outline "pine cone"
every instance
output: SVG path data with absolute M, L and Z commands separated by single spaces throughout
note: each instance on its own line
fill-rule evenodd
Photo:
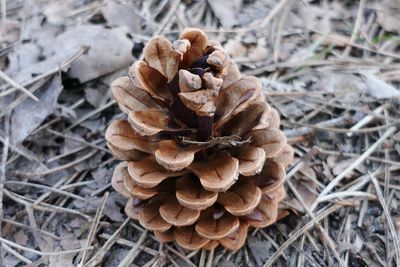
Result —
M 261 83 L 257 78 L 250 76 L 241 77 L 237 67 L 231 60 L 219 43 L 212 41 L 199 29 L 186 29 L 178 40 L 172 44 L 162 36 L 154 37 L 144 48 L 144 61 L 136 61 L 129 71 L 128 77 L 120 77 L 112 83 L 112 91 L 122 111 L 128 114 L 128 120 L 117 120 L 111 123 L 106 133 L 108 146 L 116 158 L 124 161 L 116 167 L 112 180 L 113 188 L 129 199 L 125 209 L 128 216 L 139 221 L 143 227 L 152 231 L 160 242 L 177 241 L 182 247 L 192 250 L 201 248 L 214 249 L 219 243 L 229 250 L 237 250 L 245 243 L 248 226 L 259 228 L 266 227 L 277 220 L 277 204 L 286 196 L 284 188 L 285 168 L 292 160 L 293 152 L 279 128 L 280 122 L 279 114 L 264 101 L 261 91 Z

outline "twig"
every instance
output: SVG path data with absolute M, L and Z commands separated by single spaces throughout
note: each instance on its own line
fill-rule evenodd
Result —
M 9 84 L 16 89 L 21 91 L 31 98 L 32 99 L 36 101 L 39 101 L 39 99 L 28 90 L 24 87 L 15 82 L 14 80 L 10 78 L 7 74 L 0 70 L 0 79 L 4 80 L 5 81 Z
M 288 0 L 282 0 L 277 4 L 276 4 L 272 10 L 270 12 L 262 21 L 259 26 L 255 26 L 255 28 L 262 28 L 266 27 L 269 22 L 274 18 L 283 7 L 287 4 Z
M 360 129 L 356 130 L 346 129 L 327 127 L 322 127 L 317 124 L 318 125 L 313 125 L 297 122 L 287 121 L 288 124 L 290 124 L 302 126 L 313 129 L 321 131 L 329 131 L 339 133 L 351 133 L 349 132 L 358 133 L 365 133 L 377 131 L 386 129 L 391 127 L 400 125 L 400 119 L 391 122 L 387 124 L 374 127 Z
M 364 217 L 366 213 L 368 206 L 368 198 L 364 199 L 363 201 L 360 209 L 359 216 L 357 223 L 358 228 L 359 227 L 362 227 L 364 221 Z M 371 191 L 371 186 L 370 184 L 367 188 L 367 192 L 365 193 L 370 193 Z
M 36 254 L 42 256 L 55 256 L 69 254 L 73 254 L 81 252 L 85 250 L 86 249 L 93 249 L 93 247 L 87 248 L 82 248 L 70 250 L 61 251 L 49 252 L 40 251 L 33 249 L 25 247 L 21 245 L 15 243 L 2 237 L 0 237 L 0 241 L 12 247 L 25 251 Z
M 41 203 L 40 205 L 32 206 L 34 208 L 40 210 L 53 212 L 68 213 L 72 214 L 79 215 L 88 220 L 92 219 L 90 216 L 75 210 L 70 209 L 49 204 L 45 203 Z M 30 204 L 34 201 L 26 197 L 23 197 L 19 195 L 7 190 L 8 189 L 3 189 L 3 191 L 6 196 L 23 205 L 28 205 Z M 31 202 L 26 201 L 25 199 L 29 199 Z
M 316 218 L 313 212 L 308 207 L 305 203 L 302 197 L 295 187 L 288 178 L 286 182 L 287 183 L 294 194 L 301 204 L 304 209 L 307 213 L 312 219 L 315 223 L 318 229 L 321 233 L 323 237 L 324 237 L 327 244 L 333 253 L 340 266 L 345 266 L 344 262 L 342 261 L 338 252 L 336 249 L 335 243 L 333 241 L 330 237 L 327 232 L 321 224 L 316 221 Z
M 354 120 L 355 119 L 348 114 L 343 115 L 343 116 L 315 124 L 316 126 L 321 127 L 328 127 L 341 125 L 345 125 L 353 123 Z M 297 129 L 289 130 L 283 130 L 287 138 L 303 135 L 306 135 L 312 133 L 313 131 L 314 130 L 309 127 L 302 127 Z
M 362 119 L 353 126 L 349 129 L 353 131 L 359 129 L 370 122 L 374 119 L 374 117 L 371 113 L 370 115 L 368 115 Z M 379 115 L 378 114 L 382 113 L 382 112 L 387 105 L 385 104 L 384 104 L 373 110 L 373 114 Z M 350 132 L 346 134 L 348 135 L 346 136 L 350 137 L 354 134 L 353 132 Z
M 206 263 L 206 267 L 212 267 L 212 263 L 214 255 L 214 249 L 212 249 L 209 253 L 208 258 Z
M 332 199 L 350 197 L 357 197 L 366 198 L 370 200 L 375 200 L 376 198 L 374 194 L 358 191 L 346 191 L 342 192 L 337 192 L 329 194 L 319 198 L 319 203 L 327 201 L 331 201 Z
M 9 253 L 18 259 L 27 264 L 31 264 L 32 262 L 32 261 L 26 258 L 13 249 L 7 245 L 3 243 L 2 245 L 2 249 L 3 248 Z M 3 257 L 2 259 L 4 259 Z
M 91 243 L 92 243 L 94 237 L 101 218 L 105 207 L 106 202 L 108 198 L 109 192 L 106 192 L 103 197 L 102 202 L 97 211 L 94 219 L 92 223 L 92 226 L 89 234 L 87 239 L 86 246 L 84 247 L 89 248 Z M 84 250 L 80 263 L 79 262 L 78 267 L 83 267 L 86 259 L 87 253 L 88 250 Z
M 336 151 L 328 150 L 318 147 L 317 148 L 319 153 L 330 155 L 342 156 L 349 157 L 355 157 L 357 158 L 361 156 L 360 154 L 350 153 Z M 384 163 L 390 165 L 392 165 L 400 167 L 400 162 L 386 159 L 372 156 L 369 156 L 368 158 L 367 156 L 367 160 Z
M 60 66 L 53 69 L 46 73 L 36 76 L 32 79 L 28 81 L 21 84 L 21 86 L 23 86 L 25 87 L 41 80 L 49 76 L 59 72 L 59 71 L 64 69 L 77 59 L 83 54 L 87 53 L 89 49 L 89 47 L 81 47 L 79 50 L 62 64 Z M 8 93 L 9 94 L 15 91 L 13 90 L 9 90 Z M 1 95 L 4 96 L 4 94 Z
M 119 267 L 127 267 L 131 265 L 138 254 L 139 254 L 140 250 L 140 246 L 145 240 L 149 231 L 145 230 L 140 237 L 136 244 L 128 253 L 120 263 L 118 266 Z
M 121 238 L 116 238 L 115 243 L 119 244 L 120 245 L 127 246 L 131 248 L 135 246 L 136 244 L 137 243 Z M 142 250 L 150 255 L 154 256 L 158 255 L 158 251 L 155 250 L 147 247 L 141 244 L 140 249 L 142 249 Z M 113 234 L 113 235 L 103 233 L 99 235 L 99 237 L 104 239 L 109 240 L 113 237 L 114 233 Z M 130 221 L 130 218 L 127 218 L 128 222 Z M 107 251 L 103 252 L 106 253 Z
M 171 247 L 170 245 L 166 244 L 164 244 L 167 250 L 170 251 L 179 257 L 186 262 L 189 266 L 193 267 L 197 266 L 191 262 L 188 257 L 186 257 L 180 253 L 176 250 Z M 196 253 L 197 253 L 201 250 L 197 250 Z M 180 248 L 179 246 L 178 248 Z
M 175 0 L 175 1 L 171 3 L 171 6 L 168 12 L 164 17 L 158 28 L 154 33 L 153 36 L 155 36 L 161 34 L 164 30 L 167 24 L 171 22 L 171 19 L 174 14 L 176 10 L 179 6 L 180 2 L 180 0 Z
M 14 144 L 9 138 L 9 146 L 11 149 L 12 150 L 18 153 L 18 154 L 31 161 L 33 161 L 39 164 L 42 168 L 47 169 L 48 169 L 36 155 L 22 145 L 20 144 Z M 0 142 L 2 142 L 4 144 L 6 136 L 6 135 L 3 130 L 0 129 Z
M 400 247 L 399 238 L 396 231 L 390 212 L 387 206 L 384 198 L 377 180 L 373 174 L 368 173 L 369 176 L 375 188 L 375 190 L 378 196 L 379 200 L 384 212 L 389 229 L 392 236 L 394 246 L 395 250 L 396 262 L 397 265 L 400 264 Z
M 198 267 L 204 267 L 205 263 L 206 253 L 207 252 L 204 248 L 203 250 L 202 248 L 199 262 Z
M 7 219 L 3 218 L 3 222 L 6 223 L 7 223 L 20 227 L 24 229 L 28 229 L 31 230 L 33 229 L 29 226 L 22 223 L 17 222 L 10 219 Z M 56 240 L 61 240 L 61 238 L 51 233 L 41 229 L 36 229 L 42 234 L 48 236 Z
M 59 166 L 40 173 L 28 173 L 17 171 L 16 170 L 16 174 L 26 178 L 29 179 L 38 179 L 41 177 L 69 168 L 74 166 L 80 163 L 81 162 L 86 160 L 90 158 L 98 152 L 96 151 L 92 151 L 84 156 L 66 164 L 62 165 Z
M 2 118 L 12 110 L 18 105 L 24 101 L 27 97 L 27 95 L 23 95 L 25 94 L 21 95 L 20 95 L 3 109 L 1 110 L 0 114 L 0 118 Z M 48 78 L 46 78 L 42 80 L 37 82 L 35 85 L 30 88 L 29 92 L 33 93 L 32 94 L 39 89 L 47 82 Z M 7 92 L 0 93 L 0 97 L 7 95 L 10 92 L 12 92 L 12 90 L 8 90 L 10 91 L 5 91 Z
M 289 1 L 288 2 L 284 7 L 281 16 L 277 25 L 277 30 L 275 36 L 274 46 L 273 53 L 273 59 L 275 63 L 279 61 L 280 51 L 280 45 L 282 37 L 282 32 L 285 25 L 288 14 L 291 7 L 292 3 L 293 2 Z
M 328 39 L 335 40 L 339 40 L 337 41 L 343 42 L 347 45 L 354 47 L 370 52 L 375 53 L 378 55 L 386 56 L 392 58 L 396 59 L 400 59 L 400 56 L 397 54 L 380 50 L 375 50 L 363 45 L 352 43 L 350 41 L 347 37 L 345 38 L 340 38 L 340 39 L 336 36 L 332 34 L 327 34 L 319 32 L 314 29 L 308 29 L 311 31 L 323 36 L 324 37 Z
M 354 44 L 358 35 L 361 25 L 363 21 L 364 12 L 365 0 L 360 0 L 357 16 L 354 28 L 352 34 L 350 38 L 350 45 L 347 45 L 343 53 L 343 56 L 347 56 L 350 54 L 352 47 L 353 46 L 350 46 Z
M 272 265 L 292 243 L 306 231 L 310 229 L 314 226 L 316 220 L 318 222 L 324 218 L 337 210 L 342 206 L 338 205 L 335 205 L 326 209 L 326 210 L 315 216 L 315 222 L 314 220 L 310 221 L 292 234 L 290 236 L 280 247 L 268 260 L 264 265 L 264 267 L 268 267 Z
M 348 174 L 355 168 L 359 165 L 370 155 L 389 137 L 393 134 L 396 129 L 395 127 L 391 127 L 372 145 L 356 160 L 331 181 L 319 195 L 317 199 L 312 205 L 310 209 L 312 211 L 315 209 L 319 202 L 319 198 L 321 198 L 329 192 Z
M 2 232 L 3 218 L 4 213 L 3 210 L 3 191 L 4 185 L 6 178 L 6 163 L 8 155 L 8 149 L 9 141 L 8 137 L 5 137 L 3 144 L 2 163 L 0 167 L 0 236 L 4 235 L 3 234 Z M 3 258 L 3 251 L 1 246 L 0 250 L 0 254 L 2 260 Z
M 79 174 L 79 172 L 76 172 L 70 176 L 67 176 L 61 179 L 53 185 L 53 188 L 57 188 L 61 190 L 65 191 L 65 188 L 62 188 L 61 185 L 65 183 L 67 183 L 67 184 L 73 181 Z M 52 191 L 47 191 L 49 192 L 44 193 L 34 201 L 33 206 L 37 205 L 43 201 L 48 197 L 51 195 Z M 83 172 L 83 174 L 86 174 L 88 172 Z
M 46 131 L 56 136 L 62 137 L 66 139 L 69 139 L 74 141 L 85 145 L 91 147 L 105 152 L 109 154 L 110 154 L 110 151 L 107 149 L 103 147 L 101 147 L 97 145 L 93 142 L 94 143 L 91 143 L 85 140 L 80 139 L 76 137 L 72 136 L 49 129 L 46 129 Z
M 64 132 L 68 131 L 74 128 L 86 120 L 100 112 L 110 107 L 116 103 L 116 101 L 115 100 L 111 100 L 106 104 L 92 111 L 85 115 L 70 126 L 64 130 Z
M 30 182 L 12 181 L 6 181 L 5 184 L 12 184 L 21 185 L 39 188 L 48 190 L 52 192 L 55 192 L 62 195 L 68 196 L 72 198 L 84 201 L 88 200 L 87 199 L 78 195 L 58 189 L 57 188 L 44 185 L 31 183 Z
M 53 157 L 48 159 L 47 162 L 47 163 L 51 163 L 52 162 L 68 156 L 72 155 L 85 149 L 88 146 L 82 146 L 64 153 Z M 97 145 L 100 143 L 105 142 L 105 140 L 103 139 L 99 139 L 94 141 L 90 144 Z
M 119 235 L 122 230 L 130 220 L 129 216 L 110 237 L 108 237 L 106 242 L 105 243 L 96 253 L 85 265 L 85 267 L 92 267 L 96 266 L 102 262 L 105 255 L 111 248 L 114 243 L 116 242 Z

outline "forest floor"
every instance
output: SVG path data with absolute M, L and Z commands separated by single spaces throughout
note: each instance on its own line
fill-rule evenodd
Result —
M 400 0 L 325 1 L 293 0 L 245 0 L 219 1 L 163 0 L 159 1 L 87 0 L 56 1 L 46 0 L 0 0 L 0 176 L 1 266 L 189 266 L 396 266 L 400 266 L 400 52 Z M 110 84 L 115 78 L 126 74 L 129 66 L 140 57 L 144 44 L 155 35 L 161 34 L 174 41 L 182 29 L 189 26 L 202 28 L 212 39 L 220 41 L 244 74 L 257 76 L 261 80 L 267 101 L 280 112 L 282 128 L 295 150 L 295 158 L 288 171 L 286 184 L 287 196 L 281 206 L 289 210 L 289 215 L 270 227 L 251 231 L 245 246 L 240 251 L 230 252 L 219 247 L 214 251 L 186 251 L 175 244 L 160 244 L 135 221 L 127 219 L 122 210 L 126 200 L 112 189 L 110 179 L 116 162 L 108 150 L 104 138 L 105 127 L 114 119 L 123 117 L 110 91 Z

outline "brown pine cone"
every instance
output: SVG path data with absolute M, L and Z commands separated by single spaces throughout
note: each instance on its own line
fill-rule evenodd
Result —
M 162 36 L 154 37 L 144 48 L 144 61 L 136 61 L 130 69 L 128 77 L 122 77 L 113 82 L 112 91 L 120 107 L 128 116 L 128 120 L 117 120 L 111 123 L 106 133 L 107 144 L 116 158 L 124 161 L 116 167 L 112 180 L 113 188 L 129 199 L 125 209 L 127 215 L 139 221 L 143 227 L 153 231 L 158 240 L 162 242 L 176 241 L 184 248 L 193 250 L 201 248 L 214 249 L 219 243 L 229 250 L 237 250 L 245 243 L 248 226 L 259 228 L 266 227 L 277 220 L 277 204 L 286 196 L 283 184 L 285 177 L 285 168 L 292 160 L 293 152 L 279 128 L 280 122 L 279 114 L 265 102 L 261 92 L 261 83 L 257 78 L 250 76 L 241 77 L 237 67 L 218 42 L 212 41 L 199 29 L 186 29 L 178 40 L 172 44 Z

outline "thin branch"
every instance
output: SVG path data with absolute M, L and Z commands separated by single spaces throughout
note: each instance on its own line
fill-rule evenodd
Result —
M 378 182 L 374 175 L 369 173 L 370 174 L 368 174 L 375 188 L 376 193 L 377 193 L 379 200 L 384 212 L 385 217 L 389 227 L 390 232 L 392 236 L 394 246 L 395 250 L 396 261 L 397 265 L 400 264 L 400 247 L 399 238 L 396 231 L 390 212 L 387 206 L 383 195 Z
M 1 79 L 5 81 L 9 84 L 16 89 L 21 91 L 27 95 L 28 96 L 35 101 L 39 101 L 39 99 L 28 90 L 24 87 L 20 85 L 8 76 L 7 74 L 0 70 L 0 79 Z
M 341 182 L 341 180 L 363 162 L 369 156 L 388 138 L 396 131 L 396 127 L 392 127 L 388 129 L 387 129 L 385 133 L 372 145 L 356 160 L 331 181 L 319 195 L 317 199 L 312 205 L 310 209 L 311 211 L 315 209 L 319 202 L 319 198 L 321 198 L 329 192 L 337 185 Z

